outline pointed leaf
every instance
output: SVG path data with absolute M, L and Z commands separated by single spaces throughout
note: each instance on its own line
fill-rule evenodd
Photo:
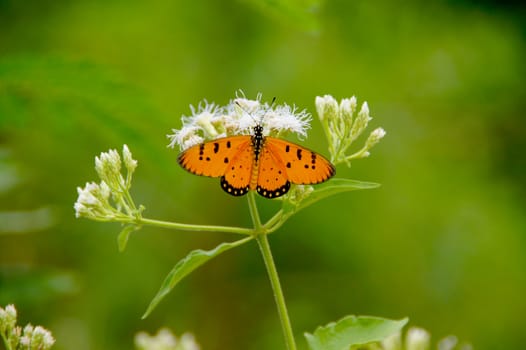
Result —
M 123 228 L 119 234 L 117 239 L 119 251 L 122 252 L 125 250 L 128 240 L 130 234 L 134 231 L 139 229 L 140 227 L 137 226 L 132 224 L 133 225 L 128 225 Z
M 320 200 L 335 194 L 350 191 L 376 188 L 380 186 L 380 184 L 347 179 L 343 179 L 335 178 L 323 184 L 317 185 L 314 191 L 307 197 L 297 205 L 284 200 L 282 208 L 284 217 L 288 217 L 293 213 L 301 210 Z
M 212 250 L 206 251 L 200 249 L 190 252 L 186 257 L 179 261 L 164 280 L 159 291 L 151 302 L 142 318 L 146 318 L 166 295 L 186 276 L 209 260 L 230 249 L 241 245 L 253 239 L 253 237 L 248 237 L 237 241 L 229 243 L 222 243 Z
M 311 350 L 347 350 L 352 346 L 381 341 L 389 336 L 398 332 L 403 328 L 408 321 L 407 317 L 401 320 L 391 320 L 377 317 L 365 316 L 356 316 L 350 315 L 336 322 L 330 323 L 326 326 L 318 327 L 313 334 L 306 333 L 304 334 Z

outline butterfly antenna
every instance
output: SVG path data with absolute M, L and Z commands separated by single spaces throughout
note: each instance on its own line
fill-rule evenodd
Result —
M 260 124 L 262 123 L 263 119 L 269 110 L 273 107 L 276 100 L 276 96 L 274 96 L 271 102 L 265 111 L 262 115 L 261 117 Z
M 235 101 L 235 104 L 251 117 L 254 121 L 254 122 L 258 123 L 257 122 L 253 115 L 246 109 L 237 101 Z
M 276 97 L 274 96 L 270 104 L 264 112 L 261 117 L 259 121 L 256 120 L 252 114 L 247 110 L 237 101 L 235 101 L 235 104 L 251 117 L 257 124 L 261 125 L 264 117 L 268 111 L 272 108 L 276 100 Z

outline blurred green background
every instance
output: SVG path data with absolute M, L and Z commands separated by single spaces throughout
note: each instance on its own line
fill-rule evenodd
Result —
M 74 219 L 75 188 L 95 179 L 94 156 L 127 143 L 139 163 L 132 192 L 137 202 L 146 205 L 146 217 L 201 224 L 250 225 L 246 199 L 225 196 L 217 180 L 191 176 L 176 165 L 177 150 L 168 149 L 166 135 L 180 125 L 180 116 L 204 98 L 225 105 L 239 88 L 252 98 L 258 93 L 314 111 L 314 96 L 330 93 L 338 99 L 356 95 L 359 102 L 368 101 L 373 118 L 371 129 L 382 125 L 388 134 L 367 159 L 354 162 L 351 169 L 339 165 L 337 176 L 381 183 L 380 189 L 344 194 L 325 200 L 293 217 L 271 240 L 300 349 L 307 348 L 302 333 L 351 313 L 397 318 L 410 317 L 410 323 L 431 330 L 434 341 L 451 333 L 481 349 L 517 349 L 526 347 L 525 319 L 526 311 L 526 125 L 523 117 L 526 104 L 526 18 L 524 5 L 491 1 L 422 1 L 391 2 L 298 0 L 250 1 L 147 1 L 0 0 L 0 305 L 16 303 L 22 321 L 47 326 L 57 338 L 56 349 L 131 349 L 134 332 L 168 326 L 178 334 L 191 330 L 204 349 L 281 349 L 284 345 L 270 286 L 255 242 L 218 257 L 182 282 L 145 321 L 139 319 L 173 264 L 194 248 L 210 249 L 222 241 L 237 238 L 224 234 L 177 232 L 146 227 L 132 235 L 126 251 L 119 254 L 115 238 L 121 226 Z M 322 129 L 315 119 L 305 145 L 327 155 Z M 260 200 L 261 210 L 268 216 L 276 210 L 278 203 Z

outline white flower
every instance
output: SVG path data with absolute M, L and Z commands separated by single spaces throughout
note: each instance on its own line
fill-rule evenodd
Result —
M 17 311 L 13 305 L 9 305 L 4 309 L 0 308 L 0 335 L 12 349 L 29 350 L 48 350 L 53 345 L 55 341 L 49 331 L 40 326 L 33 327 L 31 324 L 27 324 L 23 329 L 19 326 L 16 326 Z
M 406 350 L 428 350 L 430 345 L 430 334 L 425 330 L 421 328 L 413 327 L 408 330 L 406 337 Z
M 220 107 L 213 103 L 209 104 L 206 100 L 200 103 L 197 110 L 191 106 L 192 116 L 182 116 L 182 129 L 172 129 L 173 134 L 167 136 L 170 140 L 169 147 L 177 145 L 183 150 L 200 143 L 227 136 L 238 135 L 251 135 L 255 126 L 259 124 L 263 126 L 264 135 L 278 135 L 291 132 L 305 137 L 311 119 L 309 114 L 304 110 L 299 111 L 296 107 L 285 104 L 275 106 L 261 101 L 261 94 L 258 94 L 255 100 L 247 99 L 241 91 L 235 99 L 231 100 L 226 106 Z
M 132 175 L 137 166 L 138 162 L 133 158 L 132 154 L 127 145 L 123 145 L 122 152 L 122 158 L 116 150 L 111 149 L 107 152 L 102 152 L 99 156 L 95 157 L 95 168 L 101 180 L 100 183 L 90 182 L 86 183 L 85 188 L 77 187 L 78 197 L 74 205 L 76 218 L 83 217 L 100 221 L 114 221 L 129 222 L 130 219 L 138 219 L 144 207 L 140 206 L 137 208 L 134 203 L 129 192 L 132 180 Z M 121 169 L 123 162 L 126 170 L 125 178 L 121 173 Z
M 40 326 L 36 326 L 33 331 L 32 334 L 31 344 L 32 348 L 41 349 L 46 349 L 51 347 L 55 342 L 55 340 L 49 331 L 44 328 Z
M 185 333 L 181 336 L 180 341 L 180 346 L 181 350 L 200 350 L 200 348 L 196 341 L 194 335 L 189 333 Z
M 0 308 L 0 326 L 2 326 L 4 330 L 5 329 L 10 330 L 14 328 L 16 324 L 17 320 L 17 312 L 15 307 L 11 304 L 10 304 L 5 307 L 5 311 Z
M 339 108 L 336 100 L 330 95 L 326 95 L 322 97 L 317 96 L 315 100 L 315 104 L 317 112 L 319 117 L 321 121 L 328 119 L 334 118 L 337 116 Z
M 281 105 L 270 111 L 263 116 L 263 123 L 264 131 L 266 130 L 268 134 L 280 134 L 284 132 L 292 132 L 304 137 L 307 137 L 307 129 L 310 127 L 311 115 L 304 110 L 298 112 L 295 106 L 292 107 L 288 105 Z
M 110 219 L 115 216 L 110 204 L 109 203 L 109 199 L 111 191 L 108 185 L 103 180 L 100 184 L 92 182 L 88 184 L 87 182 L 85 188 L 77 187 L 78 197 L 74 205 L 77 218 L 82 217 L 105 219 Z
M 111 188 L 113 192 L 118 193 L 122 192 L 126 185 L 125 181 L 121 173 L 121 168 L 122 164 L 120 156 L 118 152 L 111 148 L 108 152 L 102 152 L 99 157 L 95 157 L 95 168 L 101 180 L 107 183 L 107 185 Z
M 369 154 L 368 150 L 370 149 L 378 143 L 386 134 L 385 130 L 382 128 L 378 128 L 371 132 L 367 140 L 365 145 L 365 149 L 366 149 L 363 155 L 365 157 L 369 156 Z
M 247 112 L 248 113 L 257 113 L 261 108 L 261 102 L 262 94 L 258 93 L 256 97 L 256 100 L 251 100 L 247 99 L 242 91 L 238 91 L 240 92 L 236 93 L 236 98 L 233 102 L 243 110 Z
M 144 332 L 137 333 L 134 340 L 136 348 L 140 350 L 199 350 L 199 347 L 192 334 L 188 333 L 183 334 L 179 340 L 172 334 L 170 330 L 164 328 L 159 330 L 157 334 L 151 336 Z
M 437 346 L 438 350 L 450 350 L 454 349 L 457 345 L 458 341 L 457 337 L 453 335 L 451 335 L 444 338 L 439 341 Z
M 315 100 L 317 112 L 322 123 L 329 145 L 329 151 L 331 155 L 331 160 L 335 163 L 346 162 L 350 167 L 350 160 L 367 157 L 369 154 L 368 150 L 374 146 L 381 138 L 385 136 L 385 131 L 379 128 L 372 132 L 363 148 L 350 155 L 346 154 L 347 150 L 358 137 L 363 133 L 371 119 L 367 102 L 363 103 L 358 113 L 357 110 L 357 100 L 355 96 L 342 99 L 339 104 L 331 95 L 326 95 L 322 97 L 318 96 Z
M 382 348 L 385 350 L 400 350 L 402 349 L 401 340 L 401 333 L 396 333 L 392 335 L 383 340 L 381 344 L 382 344 Z
M 24 346 L 28 349 L 31 344 L 31 340 L 30 336 L 26 335 L 23 335 L 20 339 L 20 345 Z
M 130 151 L 127 145 L 125 144 L 124 143 L 122 153 L 125 166 L 130 173 L 134 171 L 137 166 L 137 160 L 134 160 Z
M 350 97 L 352 98 L 345 98 L 341 100 L 339 108 L 343 118 L 347 118 L 349 123 L 352 123 L 353 117 L 356 111 L 357 104 L 357 100 L 355 96 Z
M 353 123 L 351 130 L 351 134 L 352 140 L 356 140 L 363 132 L 367 127 L 368 126 L 368 122 L 373 119 L 369 116 L 369 110 L 367 102 L 363 102 L 361 109 Z
M 173 134 L 167 136 L 171 141 L 168 147 L 174 148 L 176 144 L 180 145 L 182 149 L 186 149 L 203 142 L 204 138 L 198 135 L 199 127 L 192 125 L 184 127 L 179 130 L 172 128 Z

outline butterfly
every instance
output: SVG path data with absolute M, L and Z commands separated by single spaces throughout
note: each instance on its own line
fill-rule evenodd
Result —
M 206 142 L 193 146 L 179 154 L 178 163 L 186 170 L 197 175 L 212 177 L 220 177 L 221 188 L 230 195 L 237 196 L 245 195 L 250 190 L 255 190 L 260 195 L 267 198 L 274 198 L 282 196 L 289 191 L 291 184 L 316 184 L 326 181 L 335 174 L 335 168 L 326 158 L 315 152 L 294 143 L 281 139 L 267 136 L 263 136 L 263 126 L 257 124 L 252 135 L 230 136 Z

